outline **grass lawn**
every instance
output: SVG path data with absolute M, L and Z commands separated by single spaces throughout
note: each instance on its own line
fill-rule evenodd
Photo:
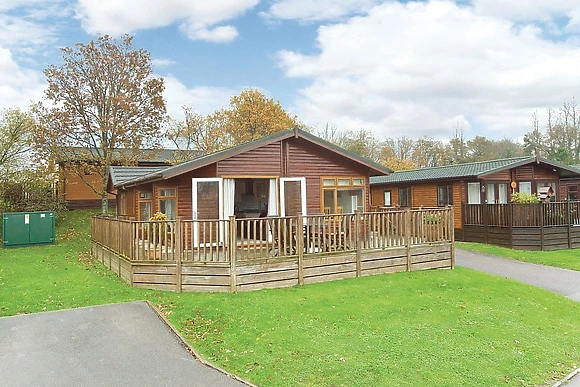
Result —
M 87 253 L 89 245 L 87 212 L 74 211 L 57 222 L 58 244 L 54 246 L 0 250 L 0 316 L 134 300 L 148 299 L 162 310 L 176 327 L 206 359 L 261 386 L 376 386 L 380 385 L 471 386 L 527 386 L 540 385 L 561 377 L 580 364 L 580 304 L 539 289 L 467 269 L 446 270 L 391 274 L 298 287 L 231 294 L 176 293 L 129 288 L 99 263 L 91 260 Z
M 509 258 L 531 263 L 553 266 L 573 270 L 580 271 L 580 249 L 561 250 L 551 251 L 527 251 L 510 249 L 482 243 L 462 242 L 458 242 L 457 247 L 469 250 L 481 252 Z

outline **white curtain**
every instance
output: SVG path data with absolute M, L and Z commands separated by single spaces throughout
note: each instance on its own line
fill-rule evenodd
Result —
M 269 185 L 268 206 L 268 211 L 267 215 L 270 216 L 276 216 L 279 214 L 278 209 L 278 193 L 277 180 L 277 178 L 270 179 Z
M 235 179 L 223 179 L 224 211 L 224 218 L 229 220 L 229 217 L 234 215 L 235 190 Z
M 468 188 L 468 204 L 481 204 L 480 183 L 478 182 L 476 183 L 469 183 L 467 184 Z

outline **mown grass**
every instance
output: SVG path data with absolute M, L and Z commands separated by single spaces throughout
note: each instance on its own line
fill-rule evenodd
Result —
M 467 242 L 458 242 L 457 247 L 469 250 L 515 259 L 520 261 L 551 266 L 580 271 L 580 249 L 576 249 L 549 251 L 532 251 L 516 250 L 487 244 Z
M 183 335 L 208 360 L 261 386 L 364 386 L 395 385 L 455 386 L 494 385 L 520 386 L 541 385 L 562 376 L 580 364 L 580 304 L 542 290 L 467 269 L 431 271 L 383 275 L 290 288 L 231 294 L 174 293 L 129 288 L 99 263 L 91 260 L 88 255 L 87 212 L 72 212 L 58 222 L 58 244 L 54 246 L 0 250 L 0 316 L 142 299 L 147 299 L 160 308 Z

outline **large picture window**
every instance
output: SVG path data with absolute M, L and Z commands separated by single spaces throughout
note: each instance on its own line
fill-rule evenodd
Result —
M 402 207 L 410 207 L 412 206 L 411 195 L 411 187 L 406 187 L 402 188 L 399 188 L 399 205 Z
M 453 203 L 453 186 L 451 185 L 441 185 L 437 187 L 438 199 L 438 206 L 445 206 L 452 205 Z
M 176 188 L 159 188 L 159 205 L 158 207 L 160 212 L 166 215 L 169 220 L 175 220 L 177 215 L 176 210 L 177 197 L 176 196 Z
M 322 180 L 322 206 L 321 210 L 325 213 L 329 214 L 346 213 L 353 213 L 357 210 L 364 211 L 364 192 L 365 180 L 361 177 L 324 177 Z

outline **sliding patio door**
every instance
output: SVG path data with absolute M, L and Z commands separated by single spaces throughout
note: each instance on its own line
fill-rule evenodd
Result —
M 306 182 L 304 177 L 297 177 L 293 178 L 287 177 L 289 178 L 280 178 L 280 216 L 296 216 L 300 211 L 303 215 L 307 215 L 306 198 Z
M 195 246 L 214 244 L 223 244 L 225 239 L 223 222 L 217 220 L 223 220 L 224 213 L 223 202 L 223 186 L 221 178 L 194 178 L 192 181 L 192 219 L 201 221 L 193 223 L 194 243 Z

